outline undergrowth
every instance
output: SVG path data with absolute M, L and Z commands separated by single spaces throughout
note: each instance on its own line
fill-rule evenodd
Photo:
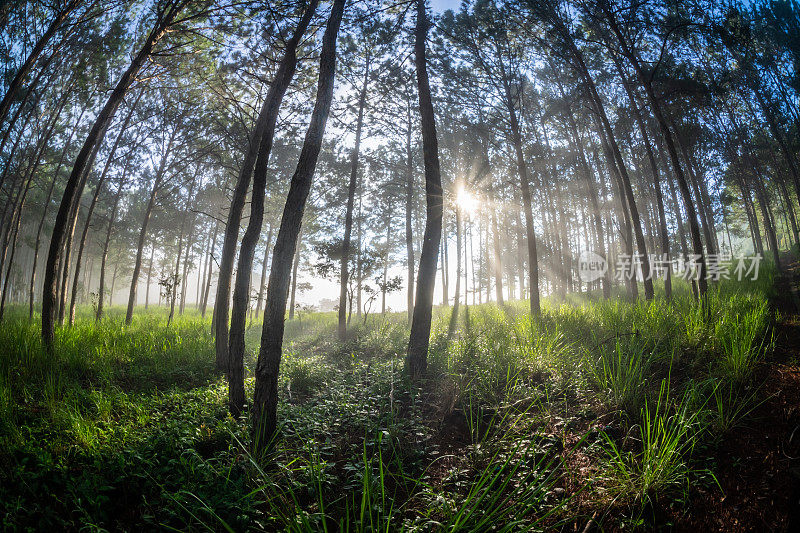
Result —
M 328 531 L 430 531 L 541 530 L 582 525 L 598 510 L 610 520 L 635 520 L 664 497 L 683 498 L 694 481 L 714 477 L 699 466 L 702 456 L 745 419 L 760 400 L 753 370 L 772 348 L 770 298 L 770 271 L 758 283 L 722 283 L 712 290 L 708 320 L 683 286 L 671 301 L 635 302 L 571 297 L 570 303 L 546 301 L 541 319 L 532 320 L 524 302 L 463 308 L 455 335 L 448 337 L 449 309 L 435 309 L 427 378 L 411 385 L 402 371 L 408 332 L 406 313 L 373 316 L 352 325 L 347 342 L 336 341 L 336 316 L 317 312 L 287 322 L 281 373 L 280 433 L 272 455 L 261 461 L 250 456 L 247 422 L 227 415 L 224 377 L 215 371 L 210 321 L 190 312 L 167 325 L 162 310 L 140 314 L 126 327 L 118 309 L 97 324 L 85 309 L 74 327 L 58 329 L 52 356 L 41 347 L 38 322 L 29 323 L 23 309 L 12 310 L 0 329 L 0 510 L 3 529 L 172 529 Z M 257 322 L 247 330 L 246 385 L 251 396 L 260 328 Z M 588 470 L 574 467 L 579 460 L 591 465 Z

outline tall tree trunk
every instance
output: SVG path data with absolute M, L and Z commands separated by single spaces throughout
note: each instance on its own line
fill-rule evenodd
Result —
M 671 270 L 670 264 L 669 235 L 666 222 L 662 190 L 658 168 L 648 133 L 630 82 L 617 56 L 612 54 L 615 66 L 622 80 L 635 119 L 641 136 L 644 142 L 648 161 L 650 166 L 656 199 L 660 239 L 660 245 L 665 267 L 665 297 L 670 300 L 672 293 Z
M 760 254 L 764 254 L 764 249 L 758 219 L 752 201 L 749 188 L 745 183 L 741 176 L 737 176 L 737 180 L 742 194 L 745 210 L 747 214 L 753 239 L 754 252 Z
M 35 294 L 35 286 L 38 261 L 41 243 L 41 238 L 43 229 L 56 183 L 64 161 L 71 145 L 72 140 L 78 128 L 83 117 L 89 106 L 85 106 L 82 110 L 78 117 L 62 150 L 59 161 L 53 174 L 53 178 L 37 229 L 34 248 L 33 265 L 31 270 L 29 304 L 29 319 L 32 319 L 33 313 Z
M 688 254 L 688 248 L 682 213 L 679 205 L 677 201 L 677 194 L 675 187 L 674 180 L 667 176 L 667 181 L 670 191 L 670 196 L 672 203 L 672 209 L 676 218 L 677 234 L 678 232 L 681 248 L 681 252 L 684 257 Z
M 219 370 L 227 370 L 229 363 L 229 321 L 231 294 L 231 281 L 242 212 L 244 207 L 247 191 L 257 163 L 257 158 L 263 160 L 263 172 L 265 178 L 269 155 L 272 145 L 276 120 L 282 99 L 295 71 L 296 63 L 296 47 L 308 23 L 304 22 L 316 11 L 317 0 L 312 0 L 294 34 L 289 42 L 275 79 L 263 104 L 250 138 L 247 152 L 234 190 L 224 234 L 222 252 L 220 259 L 216 300 L 214 310 L 216 365 Z M 238 273 L 245 277 L 241 283 L 245 288 L 249 286 L 250 273 Z M 252 265 L 252 250 L 249 258 L 245 263 Z M 259 200 L 263 203 L 263 192 Z M 262 231 L 260 226 L 254 231 Z M 268 139 L 264 143 L 265 134 Z M 250 248 L 249 242 L 245 247 Z
M 62 153 L 61 160 L 57 167 L 50 185 L 37 229 L 34 248 L 33 262 L 31 269 L 31 276 L 29 296 L 29 320 L 32 320 L 33 314 L 34 289 L 35 283 L 35 273 L 37 268 L 39 248 L 41 241 L 41 235 L 48 208 L 52 197 L 60 168 L 67 148 L 65 147 Z M 30 170 L 30 179 L 34 176 L 41 162 L 41 157 L 52 136 L 54 128 L 62 112 L 70 94 L 71 85 L 65 92 L 53 115 L 44 135 L 34 156 L 33 166 Z M 68 146 L 72 137 L 70 135 L 67 145 Z M 2 261 L 0 261 L 0 271 L 2 268 Z M 2 253 L 5 254 L 5 248 Z
M 579 165 L 585 181 L 592 210 L 596 239 L 595 244 L 596 249 L 602 258 L 608 262 L 605 245 L 603 232 L 603 224 L 594 179 L 588 164 L 582 140 L 578 131 L 571 108 L 567 108 L 567 114 L 568 124 L 578 156 Z M 601 278 L 602 291 L 604 298 L 610 298 L 609 268 Z
M 523 145 L 519 123 L 517 117 L 514 100 L 508 79 L 504 75 L 505 104 L 509 114 L 512 142 L 515 152 L 517 172 L 521 187 L 524 214 L 528 256 L 528 284 L 531 316 L 536 317 L 540 316 L 541 311 L 539 289 L 538 255 L 532 208 L 532 203 L 527 165 L 524 158 Z
M 677 128 L 672 123 L 672 130 L 676 132 L 675 136 L 677 141 L 679 151 L 683 156 L 689 178 L 689 184 L 694 195 L 703 235 L 705 239 L 706 247 L 709 254 L 713 255 L 716 254 L 714 240 L 712 234 L 712 224 L 714 223 L 709 221 L 706 210 L 703 206 L 703 199 L 700 192 L 698 176 L 696 174 L 689 156 L 689 151 L 682 137 L 678 132 Z
M 81 263 L 92 218 L 101 191 L 102 191 L 108 171 L 113 160 L 120 142 L 128 126 L 134 111 L 140 99 L 144 92 L 142 88 L 120 127 L 119 133 L 116 138 L 97 183 L 96 188 L 89 207 L 87 211 L 86 219 L 80 241 L 75 263 L 74 276 L 70 301 L 68 317 L 68 322 L 69 326 L 73 325 L 75 317 L 77 292 L 79 283 L 79 277 L 81 270 Z
M 287 43 L 284 54 L 266 99 L 263 114 L 264 126 L 261 132 L 258 154 L 253 173 L 253 188 L 251 203 L 250 219 L 241 244 L 234 289 L 228 351 L 229 387 L 229 408 L 235 417 L 241 413 L 245 401 L 243 375 L 243 361 L 245 346 L 244 338 L 246 322 L 246 314 L 250 301 L 249 288 L 251 284 L 252 266 L 255 248 L 261 236 L 263 221 L 267 171 L 278 115 L 283 98 L 295 72 L 297 63 L 296 49 L 316 10 L 317 0 L 313 0 L 302 17 L 291 38 Z M 227 322 L 227 313 L 217 315 L 217 320 L 225 326 Z
M 787 163 L 790 173 L 792 177 L 798 199 L 800 202 L 800 173 L 798 170 L 797 165 L 785 140 L 779 129 L 772 111 L 768 105 L 759 86 L 754 92 L 764 115 L 767 120 L 768 126 L 773 136 L 778 143 L 782 154 Z
M 762 212 L 762 218 L 764 222 L 765 231 L 773 257 L 777 271 L 782 272 L 779 248 L 774 221 L 769 205 L 767 194 L 765 189 L 761 172 L 757 171 L 754 179 L 755 185 L 754 189 Z
M 604 132 L 610 153 L 607 153 L 609 164 L 616 167 L 620 181 L 620 200 L 626 204 L 631 226 L 636 239 L 636 246 L 640 258 L 644 281 L 645 296 L 646 300 L 652 300 L 654 296 L 653 282 L 650 273 L 649 258 L 639 215 L 628 171 L 600 96 L 597 90 L 596 85 L 585 63 L 582 55 L 570 37 L 570 48 L 582 78 L 593 102 L 601 127 Z
M 219 222 L 215 220 L 211 247 L 208 259 L 206 284 L 203 290 L 202 302 L 200 307 L 201 313 L 201 317 L 205 317 L 212 279 L 214 258 L 216 247 L 219 226 Z
M 69 216 L 74 207 L 79 201 L 85 185 L 85 178 L 97 148 L 101 143 L 117 109 L 141 68 L 150 56 L 156 43 L 164 34 L 188 0 L 176 0 L 166 4 L 160 12 L 154 27 L 146 39 L 144 44 L 129 67 L 119 80 L 106 103 L 99 113 L 79 153 L 67 182 L 52 233 L 44 277 L 42 323 L 42 340 L 48 351 L 52 350 L 53 343 L 58 284 L 56 276 L 62 257 L 62 249 L 69 224 Z
M 267 269 L 270 249 L 272 241 L 273 228 L 271 222 L 269 226 L 262 265 L 256 311 L 256 319 L 258 319 L 262 307 L 266 285 L 267 273 Z
M 706 264 L 696 210 L 693 204 L 687 180 L 682 168 L 672 133 L 669 129 L 668 123 L 653 89 L 651 80 L 643 70 L 637 56 L 629 47 L 616 22 L 616 18 L 606 0 L 602 0 L 602 7 L 611 28 L 622 48 L 622 52 L 632 65 L 642 86 L 645 90 L 653 113 L 656 119 L 667 147 L 674 172 L 687 214 L 694 253 L 697 257 L 699 268 L 699 274 L 697 282 L 699 291 L 698 295 L 702 302 L 704 308 L 708 310 L 706 294 L 707 296 Z
M 407 367 L 410 375 L 415 378 L 425 373 L 427 366 L 427 354 L 429 345 L 433 298 L 439 246 L 441 241 L 443 210 L 443 192 L 441 181 L 436 126 L 427 70 L 426 53 L 426 42 L 428 25 L 425 0 L 418 0 L 414 47 L 423 149 L 426 189 L 426 222 L 417 280 L 416 295 L 407 355 Z
M 356 268 L 356 301 L 357 317 L 360 318 L 362 313 L 362 295 L 363 273 L 362 236 L 362 224 L 363 220 L 362 211 L 362 201 L 363 195 L 359 191 L 359 197 L 357 221 L 357 236 L 356 240 L 358 248 L 357 247 Z
M 350 173 L 346 206 L 344 232 L 340 265 L 340 287 L 337 334 L 340 340 L 345 340 L 347 331 L 346 310 L 347 291 L 349 280 L 349 266 L 350 244 L 353 222 L 354 202 L 357 185 L 360 146 L 362 134 L 364 111 L 369 84 L 370 66 L 370 56 L 367 54 L 364 77 L 359 95 L 357 119 L 355 133 L 355 143 L 351 154 Z
M 261 342 L 255 374 L 256 380 L 252 410 L 253 426 L 253 447 L 255 454 L 263 451 L 277 430 L 278 375 L 281 358 L 287 295 L 289 284 L 290 271 L 304 212 L 321 146 L 332 99 L 336 64 L 336 41 L 346 0 L 334 0 L 325 32 L 320 57 L 319 79 L 316 100 L 296 169 L 292 177 L 273 254 L 269 280 Z
M 119 181 L 118 189 L 114 197 L 114 199 L 103 246 L 101 259 L 100 278 L 98 292 L 98 304 L 96 314 L 96 321 L 100 321 L 102 318 L 105 295 L 105 273 L 108 254 L 108 250 L 112 234 L 113 225 L 116 217 L 124 186 L 125 179 L 130 160 L 130 158 L 126 163 Z
M 407 112 L 406 149 L 406 191 L 405 214 L 405 235 L 407 258 L 407 307 L 408 323 L 411 324 L 413 316 L 414 304 L 414 268 L 415 258 L 413 240 L 413 226 L 412 221 L 414 180 L 413 179 L 413 156 L 411 142 L 412 135 L 411 124 L 411 106 L 410 101 L 407 104 Z
M 633 228 L 624 187 L 622 175 L 609 143 L 606 131 L 601 124 L 598 129 L 607 167 L 609 168 L 609 175 L 613 176 L 612 180 L 617 188 L 616 200 L 620 230 L 620 235 L 625 256 L 631 259 L 631 273 L 622 272 L 631 300 L 637 300 L 639 295 L 636 271 L 636 265 L 633 259 L 634 240 L 633 233 Z
M 142 258 L 147 229 L 155 204 L 156 199 L 162 185 L 164 179 L 168 161 L 175 139 L 178 129 L 177 123 L 171 133 L 166 147 L 162 155 L 156 174 L 152 190 L 148 202 L 138 239 L 136 256 L 133 269 L 125 320 L 126 325 L 130 324 L 132 320 L 137 298 L 138 281 L 141 270 Z

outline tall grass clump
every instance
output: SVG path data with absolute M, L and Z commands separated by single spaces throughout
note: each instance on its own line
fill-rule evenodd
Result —
M 689 463 L 690 456 L 702 431 L 699 415 L 700 411 L 692 408 L 696 406 L 694 389 L 690 388 L 676 401 L 670 397 L 670 378 L 666 377 L 661 383 L 657 399 L 653 404 L 646 399 L 640 413 L 641 419 L 629 436 L 619 443 L 607 434 L 603 433 L 607 458 L 609 489 L 618 497 L 646 505 L 656 494 L 663 495 L 686 485 L 693 470 Z
M 747 295 L 735 294 L 728 299 L 720 312 L 714 328 L 714 338 L 720 352 L 720 357 L 717 367 L 724 377 L 735 383 L 744 383 L 751 376 L 755 364 L 770 351 L 774 342 L 773 336 L 769 332 L 770 310 L 767 300 Z
M 565 502 L 551 504 L 549 499 L 557 479 L 554 461 L 545 454 L 537 454 L 534 447 L 524 441 L 519 441 L 511 450 L 494 454 L 482 469 L 477 471 L 465 496 L 450 503 L 446 499 L 438 499 L 444 504 L 436 511 L 443 516 L 427 524 L 443 531 L 476 533 L 486 531 L 544 531 L 548 520 Z
M 639 412 L 647 388 L 650 371 L 652 353 L 645 344 L 635 340 L 618 338 L 611 349 L 606 346 L 599 346 L 600 356 L 595 364 L 593 373 L 596 381 L 614 406 L 634 415 Z

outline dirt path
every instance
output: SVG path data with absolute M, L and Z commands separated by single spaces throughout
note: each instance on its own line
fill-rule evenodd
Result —
M 764 400 L 751 414 L 744 426 L 734 430 L 716 452 L 718 462 L 715 469 L 722 491 L 697 489 L 683 518 L 678 520 L 676 530 L 702 532 L 721 531 L 800 532 L 800 314 L 798 310 L 798 290 L 800 278 L 800 263 L 786 263 L 786 273 L 778 282 L 778 296 L 774 303 L 781 316 L 775 327 L 775 349 L 769 360 L 763 362 L 757 370 L 756 383 L 761 383 L 759 396 Z

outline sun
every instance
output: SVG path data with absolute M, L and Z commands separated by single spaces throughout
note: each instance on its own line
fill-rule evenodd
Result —
M 468 215 L 474 214 L 478 207 L 478 201 L 476 197 L 462 186 L 457 189 L 456 198 L 456 206 Z

